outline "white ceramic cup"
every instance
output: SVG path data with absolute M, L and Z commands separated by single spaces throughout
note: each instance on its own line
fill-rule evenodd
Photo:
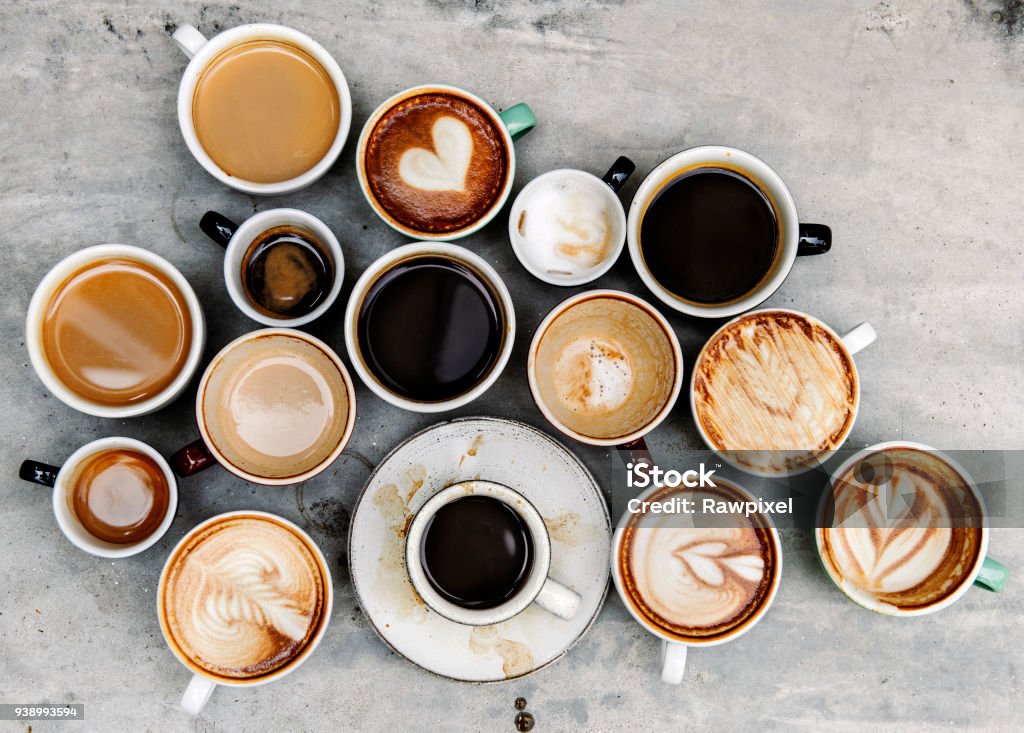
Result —
M 184 391 L 198 366 L 205 343 L 206 331 L 203 313 L 195 293 L 183 275 L 165 259 L 147 250 L 135 246 L 119 244 L 103 244 L 85 248 L 69 256 L 54 266 L 43 278 L 31 299 L 26 318 L 26 345 L 33 368 L 47 389 L 65 404 L 84 413 L 100 417 L 125 418 L 151 413 L 167 405 Z M 144 400 L 124 405 L 105 405 L 85 399 L 68 388 L 57 376 L 47 361 L 42 345 L 42 324 L 52 295 L 73 273 L 92 263 L 117 258 L 138 261 L 159 271 L 175 285 L 186 302 L 191 322 L 191 341 L 187 358 L 179 374 L 163 391 Z
M 341 290 L 344 277 L 344 258 L 340 244 L 334 234 L 323 221 L 309 213 L 294 208 L 278 208 L 257 213 L 238 225 L 217 212 L 206 212 L 199 227 L 219 244 L 225 247 L 224 270 L 225 285 L 232 300 L 243 314 L 264 325 L 274 327 L 298 327 L 308 324 L 323 315 L 335 302 Z M 243 260 L 252 242 L 260 235 L 270 229 L 278 226 L 292 226 L 306 229 L 326 248 L 334 269 L 332 287 L 324 300 L 314 309 L 303 316 L 292 318 L 275 318 L 256 309 L 246 295 L 242 280 Z
M 450 85 L 428 84 L 407 89 L 392 96 L 379 105 L 366 121 L 361 132 L 356 153 L 356 167 L 359 184 L 366 200 L 378 216 L 393 229 L 417 240 L 446 241 L 469 236 L 487 225 L 503 207 L 512 189 L 516 168 L 516 156 L 514 142 L 527 133 L 536 123 L 536 119 L 528 106 L 522 103 L 516 104 L 499 113 L 479 97 L 465 90 Z M 500 194 L 493 204 L 479 219 L 467 226 L 451 232 L 435 233 L 419 231 L 394 220 L 377 202 L 368 183 L 364 165 L 366 149 L 370 136 L 381 117 L 401 100 L 429 92 L 436 92 L 464 97 L 472 102 L 490 117 L 502 136 L 507 152 L 508 169 L 505 183 Z
M 732 641 L 746 633 L 760 621 L 773 603 L 780 583 L 782 567 L 782 556 L 780 540 L 771 518 L 766 515 L 760 515 L 768 527 L 774 553 L 773 578 L 771 588 L 758 610 L 733 632 L 707 640 L 691 639 L 684 641 L 672 636 L 639 615 L 624 588 L 619 559 L 625 529 L 634 515 L 627 510 L 621 518 L 614 533 L 611 548 L 611 570 L 612 578 L 623 604 L 635 620 L 643 627 L 661 640 L 659 663 L 661 681 L 671 684 L 680 684 L 684 676 L 688 648 L 711 647 Z M 664 488 L 656 485 L 635 497 L 641 502 Z M 748 500 L 755 500 L 746 490 L 729 482 L 729 486 L 746 496 Z M 658 531 L 657 528 L 637 531 Z
M 366 269 L 356 283 L 349 298 L 344 320 L 344 333 L 346 347 L 356 373 L 367 387 L 382 399 L 400 408 L 421 413 L 436 413 L 454 409 L 469 403 L 485 392 L 498 378 L 507 364 L 514 345 L 516 326 L 513 302 L 509 291 L 496 271 L 482 258 L 461 246 L 440 242 L 417 242 L 395 248 L 379 258 Z M 431 402 L 413 400 L 391 392 L 373 374 L 363 358 L 358 339 L 358 322 L 363 300 L 379 277 L 400 262 L 426 256 L 435 256 L 457 261 L 469 267 L 490 284 L 504 315 L 506 332 L 497 359 L 485 377 L 471 389 L 451 399 Z
M 260 23 L 240 26 L 225 30 L 209 40 L 194 27 L 186 24 L 178 27 L 172 38 L 190 61 L 180 81 L 177 103 L 178 120 L 182 135 L 190 151 L 199 163 L 212 175 L 226 185 L 246 193 L 268 195 L 291 193 L 306 187 L 321 178 L 337 160 L 347 138 L 351 124 L 352 102 L 346 79 L 336 61 L 321 45 L 305 34 L 293 29 L 279 25 Z M 256 40 L 276 40 L 295 46 L 313 57 L 330 76 L 337 90 L 341 117 L 337 133 L 331 146 L 321 160 L 309 170 L 289 180 L 270 183 L 259 183 L 238 178 L 230 175 L 217 165 L 201 145 L 195 130 L 192 114 L 193 95 L 198 82 L 210 62 L 222 52 L 238 44 Z
M 531 180 L 519 193 L 512 205 L 508 223 L 509 238 L 514 252 L 525 269 L 545 283 L 563 286 L 576 286 L 594 281 L 606 273 L 616 262 L 622 251 L 626 236 L 626 216 L 617 193 L 635 167 L 627 158 L 620 157 L 602 179 L 585 171 L 570 169 L 560 169 L 547 172 Z M 598 263 L 576 274 L 547 269 L 540 265 L 537 255 L 530 251 L 531 246 L 540 246 L 527 240 L 519 231 L 520 220 L 524 210 L 532 195 L 541 188 L 561 184 L 588 188 L 604 199 L 605 210 L 612 216 L 610 242 Z
M 846 350 L 850 357 L 849 361 L 852 366 L 854 378 L 858 385 L 856 403 L 846 434 L 838 445 L 830 451 L 823 453 L 818 462 L 824 461 L 841 447 L 852 431 L 859 409 L 860 399 L 859 376 L 853 356 L 874 342 L 878 336 L 872 326 L 865 322 L 860 324 L 841 336 L 820 320 L 803 312 L 790 309 L 771 308 L 764 311 L 779 312 L 793 314 L 812 321 L 831 334 Z M 776 477 L 781 474 L 768 471 L 760 471 L 739 462 L 730 457 L 727 451 L 719 451 L 714 445 L 702 425 L 696 406 L 694 384 L 698 371 L 696 367 L 707 352 L 708 347 L 720 333 L 736 322 L 760 311 L 755 311 L 732 319 L 716 331 L 707 341 L 695 361 L 695 368 L 690 380 L 689 399 L 692 418 L 697 430 L 705 444 L 721 458 L 732 466 L 752 475 Z M 817 462 L 812 462 L 804 466 L 790 471 L 786 475 L 797 475 L 815 468 Z
M 710 145 L 692 148 L 673 155 L 651 171 L 636 191 L 628 214 L 627 237 L 630 256 L 638 273 L 645 284 L 660 300 L 673 309 L 692 316 L 707 318 L 722 318 L 734 316 L 759 305 L 777 290 L 789 273 L 798 254 L 822 254 L 831 247 L 831 233 L 825 225 L 800 224 L 793 197 L 777 173 L 755 156 L 740 150 L 723 146 Z M 772 204 L 779 229 L 779 251 L 770 271 L 755 289 L 739 298 L 720 304 L 700 303 L 684 299 L 662 287 L 654 277 L 644 261 L 640 245 L 640 233 L 643 216 L 656 196 L 665 186 L 691 170 L 705 168 L 725 168 L 736 171 L 759 187 Z
M 140 441 L 123 437 L 107 437 L 90 442 L 76 450 L 59 468 L 34 461 L 25 461 L 22 465 L 19 476 L 27 481 L 53 487 L 52 500 L 53 510 L 58 526 L 67 538 L 78 548 L 93 555 L 108 558 L 120 558 L 132 556 L 144 551 L 159 541 L 173 522 L 178 502 L 178 496 L 176 480 L 167 462 L 155 449 Z M 104 541 L 87 531 L 71 508 L 69 493 L 72 488 L 68 483 L 85 460 L 99 453 L 121 449 L 132 450 L 150 457 L 160 468 L 166 480 L 169 494 L 167 508 L 160 524 L 149 536 L 135 543 L 121 544 Z
M 1006 567 L 986 555 L 989 541 L 989 530 L 985 504 L 976 484 L 967 471 L 949 456 L 927 445 L 908 441 L 887 441 L 870 446 L 852 455 L 832 472 L 831 483 L 822 494 L 817 513 L 815 528 L 815 542 L 819 560 L 830 580 L 849 598 L 863 607 L 884 615 L 903 617 L 913 617 L 931 614 L 948 607 L 958 600 L 974 585 L 995 592 L 1002 591 L 1007 581 L 1008 571 Z M 845 580 L 833 565 L 824 559 L 824 527 L 837 481 L 853 467 L 879 452 L 892 449 L 910 449 L 932 454 L 955 471 L 969 488 L 981 512 L 980 521 L 981 540 L 975 560 L 956 588 L 943 598 L 926 606 L 903 608 L 882 601 L 870 593 Z M 869 504 L 864 511 L 871 509 Z
M 258 687 L 279 680 L 297 669 L 310 657 L 322 640 L 329 624 L 333 609 L 333 584 L 328 564 L 321 550 L 309 535 L 296 525 L 285 518 L 270 513 L 251 510 L 229 512 L 212 517 L 199 524 L 183 537 L 169 554 L 161 574 L 160 585 L 157 595 L 157 613 L 161 620 L 161 629 L 169 648 L 175 656 L 193 675 L 182 696 L 180 705 L 188 713 L 194 716 L 199 715 L 215 689 L 219 686 L 238 688 Z M 320 627 L 299 654 L 285 666 L 267 675 L 249 679 L 230 679 L 212 675 L 183 657 L 167 637 L 166 625 L 162 620 L 161 602 L 163 586 L 169 564 L 181 546 L 208 526 L 233 516 L 249 516 L 264 517 L 286 526 L 303 539 L 319 561 L 323 575 L 326 596 L 322 612 Z
M 546 525 L 536 508 L 521 494 L 503 485 L 487 481 L 475 480 L 458 483 L 441 490 L 430 498 L 417 512 L 406 535 L 406 565 L 413 587 L 427 605 L 438 614 L 458 623 L 475 626 L 496 624 L 514 617 L 534 603 L 562 619 L 571 619 L 579 609 L 580 595 L 548 576 L 551 562 L 551 543 Z M 499 500 L 511 508 L 523 521 L 532 539 L 533 560 L 529 576 L 518 592 L 506 602 L 489 609 L 470 609 L 455 604 L 442 597 L 430 584 L 420 558 L 424 532 L 439 509 L 452 502 L 468 496 L 486 496 Z

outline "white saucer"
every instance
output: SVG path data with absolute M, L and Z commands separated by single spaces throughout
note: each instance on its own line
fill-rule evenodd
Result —
M 349 564 L 356 597 L 377 634 L 400 655 L 429 672 L 458 681 L 489 682 L 519 678 L 549 664 L 567 651 L 588 629 L 601 609 L 608 587 L 611 526 L 606 504 L 592 475 L 579 460 L 557 441 L 529 425 L 501 418 L 460 418 L 424 429 L 395 448 L 372 473 L 354 508 L 349 535 Z M 404 534 L 413 515 L 434 492 L 459 481 L 477 479 L 495 481 L 521 492 L 538 510 L 547 524 L 552 540 L 551 576 L 576 591 L 583 600 L 574 619 L 564 621 L 534 605 L 508 621 L 485 627 L 471 627 L 449 621 L 426 607 L 410 583 L 405 565 Z

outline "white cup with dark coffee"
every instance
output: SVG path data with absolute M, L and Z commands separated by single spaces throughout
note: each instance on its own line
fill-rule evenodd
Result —
M 513 618 L 535 603 L 556 617 L 571 619 L 579 608 L 580 596 L 574 591 L 550 577 L 551 543 L 547 528 L 537 509 L 520 493 L 503 485 L 488 481 L 474 480 L 457 483 L 438 491 L 416 512 L 406 535 L 406 565 L 412 585 L 428 607 L 451 621 L 472 626 L 492 625 Z
M 611 551 L 611 570 L 614 584 L 625 607 L 638 623 L 661 640 L 660 677 L 665 683 L 678 684 L 683 680 L 688 649 L 726 644 L 751 630 L 764 616 L 773 602 L 780 583 L 782 557 L 778 533 L 769 517 L 763 514 L 693 515 L 645 510 L 644 501 L 664 506 L 681 497 L 696 501 L 698 508 L 706 497 L 715 501 L 748 502 L 754 498 L 738 485 L 716 477 L 715 486 L 696 489 L 654 487 L 635 498 L 637 512 L 626 510 L 614 534 Z
M 688 315 L 706 318 L 729 318 L 759 305 L 780 287 L 799 255 L 823 254 L 831 249 L 832 231 L 825 225 L 800 223 L 793 197 L 778 174 L 756 156 L 734 148 L 712 145 L 687 149 L 660 163 L 640 185 L 629 208 L 627 234 L 629 253 L 644 284 L 666 305 Z
M 274 682 L 298 669 L 316 649 L 326 632 L 333 609 L 333 586 L 328 564 L 318 546 L 301 528 L 281 517 L 260 511 L 235 511 L 213 517 L 196 526 L 172 550 L 164 566 L 157 589 L 157 612 L 162 633 L 170 650 L 193 675 L 181 699 L 182 709 L 197 716 L 217 686 L 254 687 Z

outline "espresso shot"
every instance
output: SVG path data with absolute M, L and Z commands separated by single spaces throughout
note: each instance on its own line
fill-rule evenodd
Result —
M 334 265 L 326 248 L 312 232 L 300 227 L 285 225 L 268 229 L 253 240 L 242 259 L 241 278 L 244 293 L 255 309 L 271 318 L 290 319 L 305 316 L 320 306 L 328 297 L 334 282 Z

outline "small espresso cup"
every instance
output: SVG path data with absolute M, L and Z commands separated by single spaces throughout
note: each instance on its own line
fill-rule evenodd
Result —
M 512 204 L 509 220 L 509 238 L 514 252 L 525 269 L 543 282 L 564 286 L 574 286 L 588 283 L 604 275 L 616 262 L 623 248 L 626 234 L 626 216 L 617 194 L 635 168 L 635 163 L 621 155 L 601 178 L 585 171 L 570 169 L 553 170 L 536 177 L 523 188 Z
M 344 259 L 340 244 L 331 230 L 319 218 L 298 209 L 282 208 L 264 211 L 254 215 L 240 225 L 214 211 L 207 212 L 200 221 L 200 229 L 214 241 L 225 248 L 224 271 L 225 284 L 232 300 L 243 314 L 264 325 L 274 327 L 298 327 L 308 324 L 323 315 L 335 302 L 341 290 L 344 274 Z M 309 233 L 304 239 L 311 239 L 322 246 L 328 262 L 325 275 L 330 283 L 313 309 L 303 315 L 292 317 L 272 315 L 269 311 L 257 309 L 245 283 L 250 246 L 264 235 L 278 228 L 289 230 L 295 234 Z
M 860 406 L 860 379 L 853 356 L 876 340 L 876 332 L 870 324 L 862 323 L 841 336 L 817 318 L 795 310 L 772 308 L 749 312 L 724 324 L 705 344 L 694 363 L 689 392 L 691 414 L 700 436 L 708 447 L 729 464 L 749 474 L 768 477 L 795 475 L 811 470 L 824 461 L 843 445 L 853 428 Z M 804 444 L 812 433 L 819 433 L 816 443 Z M 736 384 L 747 385 L 743 390 L 736 390 Z
M 684 676 L 688 648 L 716 646 L 732 641 L 749 631 L 762 619 L 774 601 L 781 580 L 782 556 L 778 533 L 768 515 L 757 513 L 742 521 L 743 513 L 727 518 L 718 515 L 705 526 L 695 526 L 694 518 L 652 507 L 668 505 L 681 495 L 698 505 L 704 495 L 717 500 L 748 502 L 755 500 L 745 489 L 716 476 L 713 489 L 690 490 L 655 486 L 633 499 L 617 526 L 611 545 L 611 575 L 617 591 L 629 614 L 644 628 L 662 641 L 659 665 L 661 681 L 679 685 Z M 692 628 L 686 619 L 675 617 L 680 612 L 693 613 L 701 602 L 726 603 L 735 598 L 746 598 L 747 606 L 737 603 L 718 629 L 706 614 L 695 616 Z M 737 533 L 751 531 L 757 536 L 758 551 L 753 550 L 747 537 L 736 538 Z M 655 526 L 644 526 L 642 522 L 653 516 Z M 634 565 L 644 566 L 643 580 Z M 645 587 L 659 582 L 665 586 Z
M 109 437 L 93 441 L 79 448 L 59 467 L 35 461 L 23 461 L 19 473 L 20 478 L 34 483 L 53 488 L 52 503 L 57 524 L 66 537 L 78 548 L 93 555 L 108 558 L 123 558 L 141 553 L 161 539 L 173 521 L 178 503 L 178 494 L 175 478 L 166 460 L 150 446 L 137 440 L 121 437 Z M 166 507 L 158 525 L 146 536 L 134 542 L 126 543 L 106 541 L 90 532 L 76 514 L 72 495 L 79 470 L 89 459 L 108 452 L 120 450 L 142 454 L 153 462 L 162 475 L 168 492 Z
M 157 591 L 157 615 L 167 647 L 192 675 L 179 704 L 189 715 L 199 715 L 216 687 L 251 688 L 275 682 L 297 670 L 314 652 L 325 635 L 333 610 L 333 586 L 328 563 L 314 540 L 298 526 L 278 515 L 245 509 L 221 514 L 200 523 L 181 539 L 165 560 Z M 206 552 L 206 557 L 195 561 L 206 566 L 196 574 L 188 567 L 190 557 Z M 245 661 L 246 669 L 224 669 Z M 199 578 L 180 580 L 190 574 Z M 225 540 L 220 532 L 232 533 Z M 217 543 L 211 551 L 206 543 Z M 294 637 L 304 637 L 298 645 Z
M 823 492 L 817 515 L 815 538 L 819 560 L 828 577 L 847 597 L 867 609 L 889 616 L 915 617 L 941 611 L 959 600 L 972 585 L 994 592 L 1003 591 L 1008 577 L 1007 567 L 987 556 L 989 536 L 986 508 L 976 484 L 966 470 L 946 454 L 925 445 L 907 441 L 892 441 L 875 444 L 852 455 L 832 472 L 831 485 Z
M 497 272 L 484 259 L 461 246 L 440 242 L 418 242 L 394 248 L 371 264 L 356 282 L 348 301 L 344 322 L 345 344 L 357 375 L 377 396 L 395 406 L 415 412 L 434 413 L 459 408 L 480 396 L 497 380 L 510 358 L 515 338 L 516 323 L 512 297 Z M 449 380 L 435 389 L 424 382 L 445 376 Z M 440 280 L 421 273 L 438 272 Z M 368 325 L 375 318 L 380 328 Z M 400 369 L 403 375 L 391 374 Z
M 352 104 L 346 79 L 337 63 L 324 47 L 305 34 L 291 28 L 272 24 L 260 23 L 240 26 L 223 31 L 211 39 L 204 37 L 195 27 L 186 24 L 178 27 L 172 37 L 181 50 L 190 60 L 180 82 L 177 101 L 178 122 L 184 139 L 192 155 L 209 173 L 223 183 L 237 190 L 252 194 L 271 195 L 295 192 L 312 184 L 324 175 L 336 161 L 346 141 L 351 124 Z M 294 47 L 310 57 L 329 75 L 337 94 L 340 118 L 337 130 L 332 143 L 321 159 L 307 170 L 286 180 L 270 182 L 256 182 L 232 175 L 219 166 L 203 147 L 196 130 L 193 115 L 194 98 L 197 86 L 204 75 L 218 58 L 239 45 L 255 41 L 274 41 Z
M 25 343 L 34 371 L 50 392 L 68 406 L 90 415 L 111 418 L 128 418 L 155 412 L 176 399 L 187 387 L 199 364 L 205 343 L 206 331 L 204 316 L 197 296 L 181 272 L 165 259 L 143 248 L 121 244 L 100 244 L 82 249 L 56 264 L 43 278 L 33 295 L 27 311 Z M 189 321 L 185 357 L 173 378 L 160 391 L 119 404 L 99 402 L 80 394 L 62 381 L 47 355 L 43 333 L 44 323 L 60 305 L 55 296 L 77 274 L 88 268 L 122 260 L 138 263 L 157 272 L 166 282 L 160 285 L 167 293 L 171 288 L 179 295 L 183 306 L 179 315 Z M 89 337 L 106 359 L 121 369 L 134 358 L 145 361 L 152 346 L 151 324 L 138 321 L 137 314 L 123 315 L 117 324 L 92 318 L 82 322 L 79 312 L 74 327 L 94 326 L 97 332 Z M 149 342 L 132 346 L 126 336 L 136 336 L 143 332 Z M 80 344 L 88 339 L 76 339 Z
M 710 145 L 692 148 L 673 155 L 650 172 L 635 193 L 628 215 L 627 237 L 630 256 L 640 277 L 655 296 L 668 306 L 687 315 L 705 318 L 722 318 L 734 316 L 759 305 L 777 290 L 789 273 L 798 255 L 822 254 L 830 250 L 832 238 L 831 230 L 825 225 L 800 223 L 792 195 L 778 174 L 762 161 L 749 153 L 730 147 Z M 744 293 L 730 296 L 725 301 L 705 302 L 689 299 L 683 294 L 673 292 L 658 281 L 645 259 L 641 233 L 645 217 L 660 194 L 684 177 L 704 171 L 724 171 L 739 177 L 757 189 L 770 207 L 776 224 L 775 254 L 759 281 Z
M 555 307 L 538 326 L 529 350 L 527 365 L 529 385 L 533 399 L 545 418 L 562 433 L 583 443 L 598 446 L 617 446 L 653 466 L 643 438 L 668 416 L 677 401 L 682 386 L 683 364 L 681 348 L 671 325 L 651 304 L 631 294 L 614 290 L 591 290 L 572 296 Z
M 431 609 L 449 620 L 472 626 L 492 625 L 513 618 L 534 603 L 561 619 L 571 619 L 579 609 L 580 596 L 574 591 L 549 577 L 551 561 L 551 543 L 547 528 L 537 509 L 521 494 L 503 485 L 488 481 L 474 480 L 454 484 L 433 495 L 415 514 L 406 536 L 406 566 L 414 589 Z M 433 587 L 423 560 L 425 534 L 440 509 L 466 497 L 489 497 L 501 502 L 519 517 L 530 536 L 531 564 L 526 577 L 514 594 L 502 603 L 488 608 L 463 607 L 445 598 Z M 501 542 L 503 537 L 494 537 L 495 541 Z
M 275 487 L 299 483 L 320 474 L 341 454 L 353 432 L 356 415 L 356 398 L 350 375 L 338 355 L 325 342 L 296 329 L 278 328 L 253 331 L 230 342 L 212 359 L 200 382 L 196 399 L 196 418 L 201 438 L 179 450 L 170 459 L 177 475 L 188 477 L 217 463 L 246 481 Z
M 513 187 L 516 165 L 515 142 L 536 125 L 537 119 L 527 104 L 515 104 L 498 113 L 478 96 L 453 86 L 432 84 L 410 88 L 387 99 L 372 113 L 362 129 L 356 154 L 357 175 L 363 194 L 375 213 L 393 229 L 419 240 L 450 240 L 468 236 L 485 226 L 501 210 Z

